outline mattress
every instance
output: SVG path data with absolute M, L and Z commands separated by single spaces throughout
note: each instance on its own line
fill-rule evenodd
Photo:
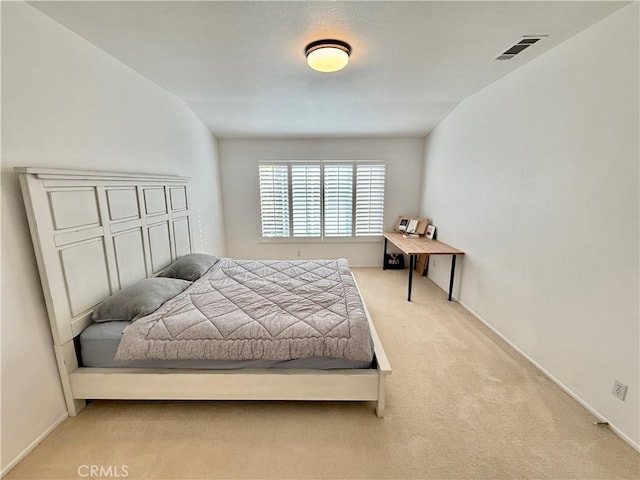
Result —
M 315 357 L 283 361 L 261 360 L 173 360 L 119 361 L 114 360 L 124 329 L 132 323 L 128 321 L 113 321 L 101 323 L 94 323 L 88 326 L 80 335 L 80 348 L 83 367 L 114 368 L 156 368 L 179 369 L 218 369 L 222 370 L 237 369 L 319 369 L 323 370 L 338 369 L 362 369 L 371 367 L 371 362 L 350 360 L 339 358 Z

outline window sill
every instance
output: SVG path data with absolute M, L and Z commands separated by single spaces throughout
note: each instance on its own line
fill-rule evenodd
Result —
M 333 237 L 319 238 L 297 237 L 291 238 L 261 237 L 259 243 L 266 244 L 299 244 L 301 243 L 314 244 L 343 243 L 343 244 L 362 243 L 378 243 L 382 242 L 383 238 L 382 236 L 373 236 L 369 237 Z

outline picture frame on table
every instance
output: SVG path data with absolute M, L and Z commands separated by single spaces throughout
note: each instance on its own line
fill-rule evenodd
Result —
M 436 227 L 434 225 L 430 224 L 427 227 L 425 234 L 425 237 L 429 239 L 434 239 L 436 231 Z

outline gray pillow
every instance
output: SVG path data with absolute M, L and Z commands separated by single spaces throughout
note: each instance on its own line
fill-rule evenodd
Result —
M 206 254 L 192 253 L 180 257 L 159 275 L 162 277 L 166 277 L 177 278 L 189 281 L 195 281 L 210 269 L 218 260 L 218 258 L 214 256 Z
M 181 292 L 189 286 L 192 282 L 171 278 L 147 278 L 121 290 L 105 300 L 93 310 L 93 320 L 97 322 L 133 320 L 149 314 L 158 309 L 161 305 Z

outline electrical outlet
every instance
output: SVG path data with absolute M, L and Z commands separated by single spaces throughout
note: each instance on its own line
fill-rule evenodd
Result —
M 437 265 L 435 257 L 432 261 L 432 266 L 435 268 Z
M 626 394 L 628 386 L 624 384 L 617 380 L 614 380 L 613 388 L 612 390 L 612 394 L 617 397 L 621 400 L 624 401 Z
M 297 252 L 297 257 L 301 257 L 301 252 L 299 249 Z

